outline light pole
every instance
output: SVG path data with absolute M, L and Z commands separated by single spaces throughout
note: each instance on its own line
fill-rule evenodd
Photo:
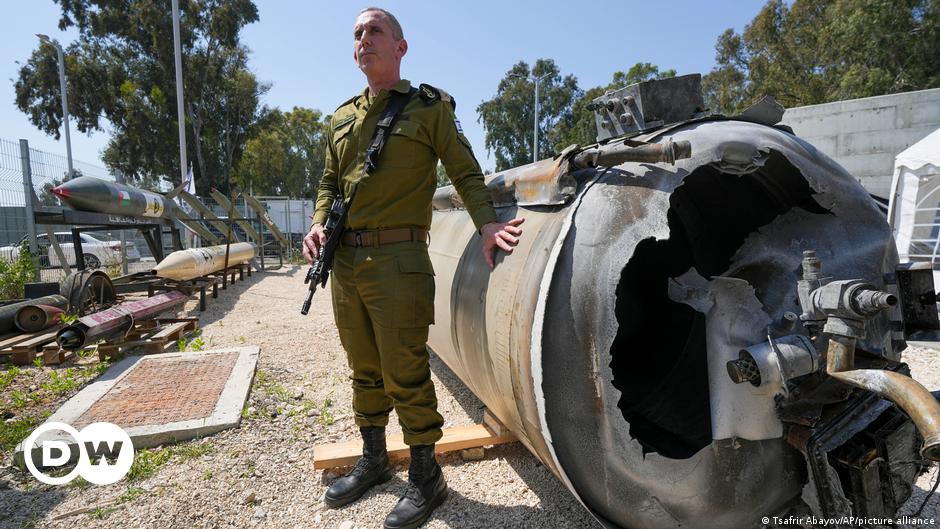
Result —
M 539 77 L 531 76 L 524 76 L 516 74 L 509 75 L 510 78 L 519 78 L 529 80 L 535 82 L 534 103 L 534 116 L 533 139 L 533 163 L 538 162 L 538 148 L 539 108 L 539 86 L 541 81 L 552 74 L 552 71 Z
M 43 43 L 52 45 L 57 51 L 58 66 L 63 117 L 63 125 L 65 133 L 68 173 L 65 179 L 67 181 L 71 179 L 73 175 L 73 166 L 69 127 L 69 119 L 67 97 L 66 79 L 64 55 L 63 50 L 59 44 L 44 34 L 37 34 L 37 36 Z
M 187 165 L 184 106 L 181 49 L 180 24 L 179 4 L 178 0 L 172 0 L 171 4 L 172 10 L 174 43 L 175 69 L 179 137 L 180 159 L 181 183 L 187 179 Z M 199 142 L 199 137 L 195 139 Z

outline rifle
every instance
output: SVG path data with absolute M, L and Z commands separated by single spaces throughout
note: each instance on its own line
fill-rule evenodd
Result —
M 340 195 L 333 200 L 324 229 L 327 235 L 327 242 L 322 245 L 317 259 L 308 270 L 304 283 L 309 285 L 309 289 L 300 314 L 307 315 L 315 292 L 318 285 L 325 287 L 333 262 L 335 252 L 343 233 L 348 210 L 347 206 Z
M 348 203 L 344 203 L 341 197 L 335 198 L 331 206 L 329 215 L 324 228 L 328 238 L 327 242 L 321 247 L 319 256 L 308 271 L 304 284 L 310 284 L 306 299 L 301 310 L 301 314 L 307 315 L 318 284 L 325 286 L 331 269 L 334 254 L 344 230 L 348 207 L 355 195 L 358 184 L 353 189 Z M 376 170 L 379 157 L 384 148 L 392 127 L 411 97 L 418 90 L 412 87 L 407 93 L 402 93 L 393 91 L 390 95 L 390 99 L 382 113 L 374 131 L 369 147 L 366 152 L 363 177 L 372 173 Z

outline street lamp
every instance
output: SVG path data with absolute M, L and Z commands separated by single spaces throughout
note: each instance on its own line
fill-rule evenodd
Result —
M 59 74 L 63 116 L 63 124 L 65 132 L 65 136 L 67 153 L 67 159 L 68 173 L 65 179 L 67 181 L 71 179 L 74 173 L 73 166 L 69 127 L 69 119 L 67 97 L 66 79 L 64 55 L 63 50 L 59 44 L 44 34 L 36 34 L 42 43 L 49 44 L 55 48 L 57 52 Z
M 179 0 L 172 0 L 171 4 L 173 25 L 175 65 L 175 76 L 177 99 L 178 129 L 179 137 L 181 183 L 187 179 L 187 166 L 185 124 L 183 84 L 182 71 L 180 17 L 179 4 Z M 200 138 L 196 138 L 197 143 Z
M 539 120 L 538 116 L 539 112 L 539 85 L 541 81 L 553 74 L 550 72 L 540 77 L 530 76 L 525 76 L 517 74 L 512 74 L 507 77 L 512 78 L 520 78 L 535 82 L 534 103 L 534 119 L 533 142 L 533 163 L 538 162 L 538 128 Z

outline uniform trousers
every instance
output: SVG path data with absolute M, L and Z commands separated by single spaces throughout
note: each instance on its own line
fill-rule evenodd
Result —
M 437 412 L 437 401 L 429 367 L 429 354 L 427 348 L 428 328 L 434 317 L 434 273 L 425 242 L 404 242 L 377 246 L 359 247 L 342 245 L 335 253 L 332 272 L 331 287 L 334 317 L 352 374 L 353 408 L 357 426 L 386 426 L 391 408 L 396 410 L 403 431 L 405 443 L 409 445 L 425 445 L 437 442 L 442 436 L 443 417 Z

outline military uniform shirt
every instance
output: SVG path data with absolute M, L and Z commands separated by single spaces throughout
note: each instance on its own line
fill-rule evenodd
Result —
M 431 223 L 431 201 L 436 188 L 436 165 L 439 158 L 468 211 L 477 229 L 497 218 L 479 166 L 472 152 L 469 142 L 459 128 L 450 96 L 441 91 L 440 97 L 429 103 L 416 95 L 409 100 L 391 129 L 375 171 L 367 176 L 364 170 L 365 152 L 371 142 L 376 125 L 389 99 L 389 92 L 384 89 L 371 98 L 367 87 L 363 93 L 342 104 L 333 114 L 327 134 L 324 172 L 319 187 L 313 223 L 325 224 L 332 201 L 340 188 L 344 197 L 349 197 L 355 183 L 361 179 L 347 217 L 346 229 L 357 230 L 408 227 L 429 228 Z M 411 86 L 409 81 L 401 80 L 391 89 L 406 94 Z

